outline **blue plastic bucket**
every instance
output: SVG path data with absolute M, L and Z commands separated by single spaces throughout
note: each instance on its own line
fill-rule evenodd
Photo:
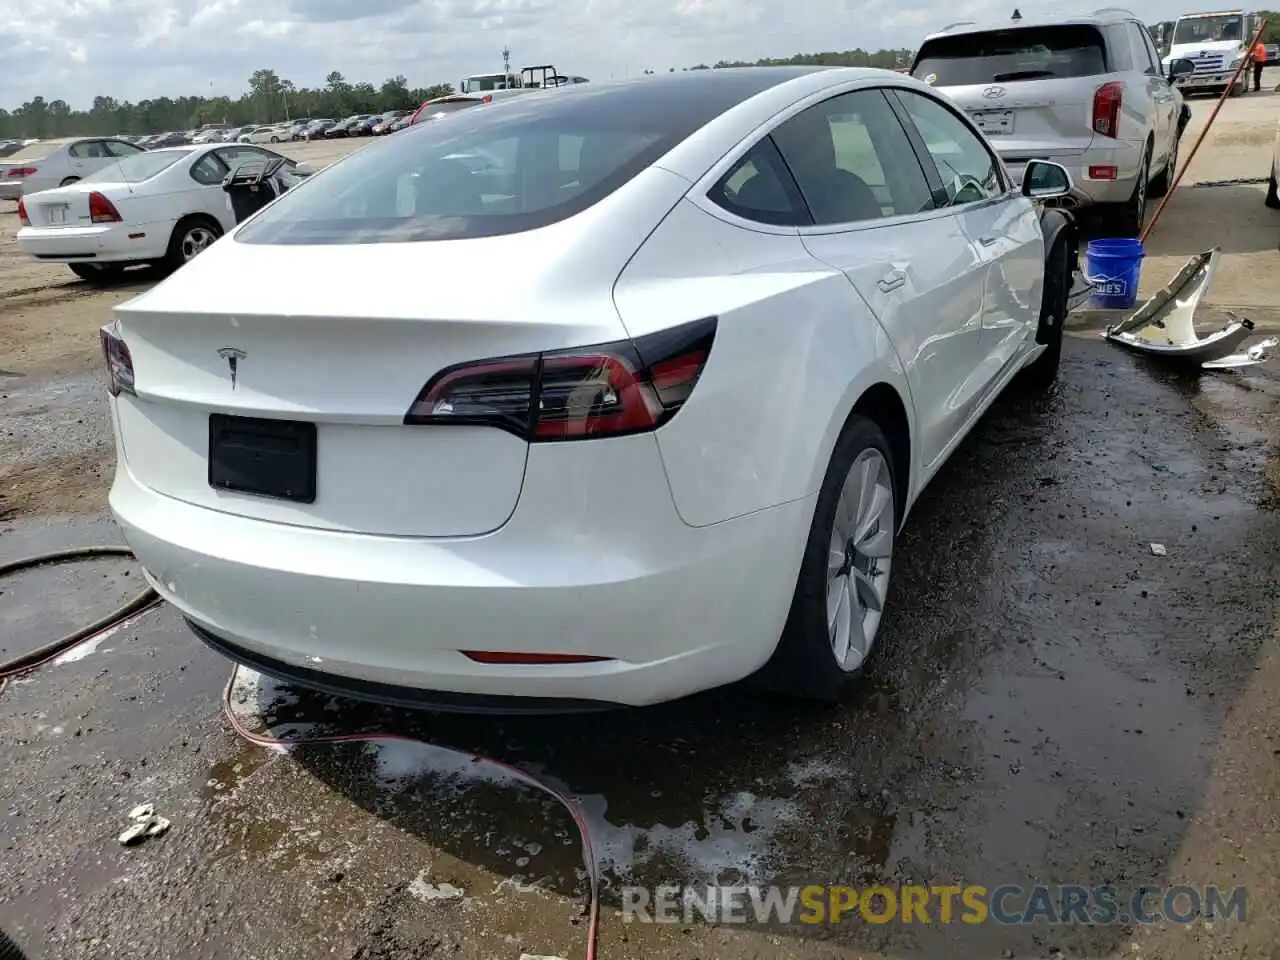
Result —
M 1091 240 L 1087 247 L 1087 277 L 1094 289 L 1090 302 L 1091 306 L 1104 309 L 1124 309 L 1133 307 L 1136 302 L 1142 261 L 1146 252 L 1137 238 Z

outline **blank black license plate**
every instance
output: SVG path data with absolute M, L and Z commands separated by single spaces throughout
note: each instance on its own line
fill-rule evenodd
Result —
M 316 498 L 317 433 L 315 423 L 239 417 L 212 413 L 209 420 L 209 484 L 216 488 L 311 504 Z

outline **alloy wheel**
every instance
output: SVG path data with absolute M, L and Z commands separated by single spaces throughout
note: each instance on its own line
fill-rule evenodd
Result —
M 181 246 L 183 261 L 187 263 L 217 240 L 217 235 L 210 228 L 203 226 L 196 226 L 188 229 L 182 239 Z
M 895 510 L 892 476 L 888 463 L 879 450 L 869 447 L 854 460 L 838 498 L 830 539 L 827 593 L 827 625 L 832 652 L 841 670 L 851 671 L 860 666 L 872 649 L 880 624 L 889 582 L 895 524 Z

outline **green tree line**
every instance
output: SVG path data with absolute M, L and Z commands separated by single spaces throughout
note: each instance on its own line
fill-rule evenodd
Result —
M 339 71 L 329 73 L 322 88 L 299 88 L 270 69 L 259 69 L 249 78 L 247 91 L 238 98 L 193 96 L 152 98 L 134 103 L 103 95 L 96 96 L 89 110 L 75 110 L 62 99 L 50 101 L 37 96 L 11 111 L 0 109 L 0 137 L 30 137 L 51 138 L 75 135 L 141 134 L 190 129 L 208 123 L 248 124 L 280 121 L 292 117 L 335 117 L 416 107 L 425 100 L 454 92 L 452 85 L 445 83 L 422 88 L 410 88 L 404 75 L 386 79 L 379 87 L 369 82 L 350 83 Z M 760 60 L 755 62 L 721 61 L 713 67 L 807 64 L 818 65 L 900 67 L 910 63 L 910 51 L 902 50 L 856 50 L 796 55 L 789 58 Z M 711 69 L 705 63 L 688 69 Z
M 454 89 L 449 83 L 412 89 L 403 75 L 388 78 L 379 86 L 366 82 L 349 83 L 339 71 L 330 72 L 322 88 L 299 88 L 270 69 L 259 69 L 249 78 L 247 91 L 238 98 L 190 96 L 149 99 L 134 103 L 103 95 L 96 96 L 89 110 L 74 110 L 63 100 L 48 101 L 38 96 L 11 111 L 0 109 L 0 137 L 37 137 L 47 139 L 64 136 L 156 133 L 194 128 L 207 123 L 245 124 L 274 122 L 296 117 L 335 117 L 413 108 L 427 99 L 445 95 Z

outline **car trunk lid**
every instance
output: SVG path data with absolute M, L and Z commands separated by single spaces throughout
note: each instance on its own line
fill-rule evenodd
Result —
M 591 283 L 580 270 L 568 279 L 563 269 L 580 258 L 529 258 L 526 234 L 480 240 L 303 247 L 223 243 L 211 248 L 157 288 L 116 309 L 116 327 L 132 356 L 137 396 L 122 395 L 117 404 L 117 425 L 128 469 L 140 482 L 163 494 L 205 507 L 274 522 L 379 535 L 450 536 L 479 535 L 502 526 L 514 510 L 524 478 L 527 440 L 494 427 L 404 425 L 405 415 L 428 379 L 448 366 L 469 361 L 615 340 L 626 336 L 609 292 L 615 272 L 604 271 Z M 215 487 L 211 432 L 250 458 L 280 457 L 281 444 L 306 445 L 315 429 L 315 495 L 312 502 Z M 264 438 L 254 420 L 312 423 L 287 437 Z M 412 277 L 412 286 L 370 287 L 372 276 Z M 566 251 L 564 232 L 549 227 L 547 241 Z
M 103 182 L 78 182 L 67 186 L 42 191 L 25 196 L 25 204 L 28 216 L 33 227 L 44 228 L 82 228 L 93 224 L 90 202 L 91 194 L 97 193 L 106 199 L 117 212 L 121 212 L 129 192 L 128 185 Z

